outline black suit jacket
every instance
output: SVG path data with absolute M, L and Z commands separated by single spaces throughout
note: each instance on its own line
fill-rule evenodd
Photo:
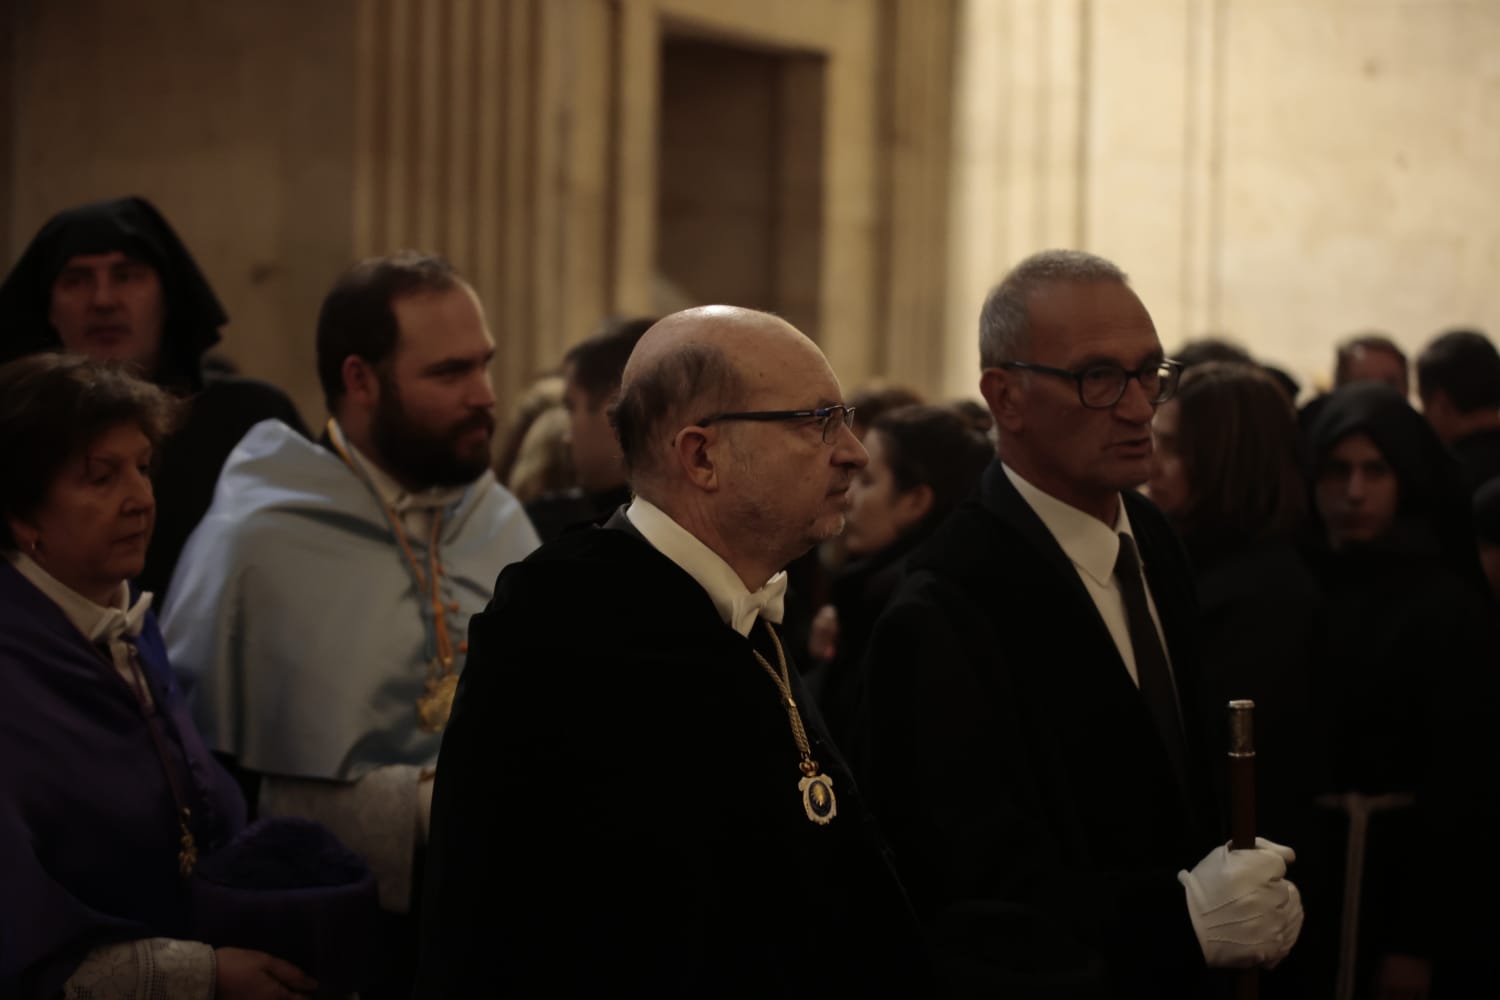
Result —
M 965 505 L 911 558 L 909 576 L 875 629 L 867 665 L 866 740 L 858 770 L 951 986 L 961 995 L 1174 997 L 1197 995 L 1207 975 L 1175 873 L 1196 863 L 1219 839 L 1194 713 L 1194 586 L 1182 548 L 1159 510 L 1134 493 L 1123 496 L 1167 642 L 1188 727 L 1189 787 L 1180 787 L 1146 707 L 1074 566 L 995 462 L 985 473 L 979 497 Z
M 470 653 L 439 759 L 427 869 L 418 996 L 923 996 L 921 942 L 910 907 L 848 770 L 826 738 L 809 700 L 800 698 L 815 756 L 834 782 L 839 813 L 828 826 L 814 826 L 802 809 L 796 744 L 776 687 L 753 657 L 752 644 L 721 621 L 708 595 L 694 580 L 616 518 L 611 526 L 566 534 L 501 574 L 490 607 L 472 620 Z

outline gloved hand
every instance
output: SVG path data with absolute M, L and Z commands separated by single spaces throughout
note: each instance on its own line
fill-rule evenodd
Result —
M 1189 914 L 1208 966 L 1218 968 L 1274 967 L 1286 956 L 1297 939 L 1303 922 L 1303 910 L 1297 886 L 1284 878 L 1288 863 L 1296 860 L 1294 850 L 1257 837 L 1255 849 L 1233 851 L 1224 845 L 1207 854 L 1191 871 L 1179 871 L 1178 879 L 1185 887 Z

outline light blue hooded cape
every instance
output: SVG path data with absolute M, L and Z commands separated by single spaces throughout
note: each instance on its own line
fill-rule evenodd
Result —
M 217 483 L 213 503 L 182 553 L 161 620 L 171 662 L 192 699 L 194 716 L 207 746 L 233 755 L 248 770 L 282 776 L 354 781 L 376 767 L 393 764 L 430 765 L 436 760 L 441 736 L 421 731 L 416 708 L 435 648 L 431 601 L 418 590 L 383 509 L 370 488 L 336 455 L 275 420 L 256 424 L 231 454 Z M 538 547 L 537 537 L 519 502 L 486 472 L 443 514 L 439 554 L 444 602 L 459 604 L 447 617 L 459 670 L 471 615 L 485 608 L 500 570 Z M 428 538 L 409 539 L 425 573 Z

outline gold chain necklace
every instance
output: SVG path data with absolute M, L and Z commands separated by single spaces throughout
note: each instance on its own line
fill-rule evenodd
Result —
M 793 737 L 801 759 L 799 769 L 802 775 L 799 785 L 805 811 L 809 820 L 820 825 L 826 825 L 836 816 L 837 806 L 831 779 L 820 771 L 818 762 L 812 757 L 809 740 L 791 689 L 788 666 L 782 645 L 775 630 L 768 621 L 761 620 L 771 637 L 778 658 L 779 674 L 758 650 L 751 649 L 756 659 L 770 677 L 780 693 L 789 718 Z
M 379 492 L 340 442 L 341 433 L 331 418 L 327 426 L 328 439 L 340 457 L 372 492 L 389 520 L 393 534 L 407 562 L 419 592 L 429 597 L 434 617 L 436 653 L 427 663 L 424 692 L 415 702 L 420 726 L 424 732 L 439 734 L 443 732 L 451 712 L 457 685 L 452 644 L 439 582 L 442 573 L 438 558 L 442 514 L 439 509 L 432 512 L 432 529 L 428 549 L 428 573 L 424 574 L 407 537 L 399 516 L 380 496 Z

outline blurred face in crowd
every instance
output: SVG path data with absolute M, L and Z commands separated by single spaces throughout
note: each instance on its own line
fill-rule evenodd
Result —
M 1175 515 L 1185 511 L 1189 500 L 1190 488 L 1184 461 L 1178 449 L 1178 433 L 1181 404 L 1175 400 L 1169 400 L 1159 406 L 1152 424 L 1153 447 L 1148 484 L 1150 497 L 1166 514 Z
M 1327 529 L 1330 547 L 1337 550 L 1352 544 L 1368 543 L 1384 537 L 1394 528 L 1399 503 L 1398 480 L 1393 469 L 1368 435 L 1356 433 L 1343 438 L 1332 448 L 1318 472 L 1315 490 L 1316 507 Z
M 592 399 L 588 391 L 576 379 L 575 367 L 570 363 L 564 369 L 564 403 L 569 420 L 568 439 L 578 485 L 587 491 L 600 491 L 619 487 L 625 483 L 626 477 L 621 450 L 608 418 L 607 398 Z
M 815 418 L 761 422 L 724 422 L 710 425 L 726 456 L 722 486 L 726 526 L 747 545 L 761 549 L 768 564 L 779 567 L 843 530 L 852 480 L 866 462 L 866 450 L 837 416 L 825 439 L 825 419 Z M 841 404 L 841 387 L 823 355 L 813 343 L 785 323 L 768 316 L 756 321 L 770 328 L 766 336 L 743 340 L 730 354 L 746 385 L 742 411 L 777 411 L 813 409 Z
M 1156 407 L 1137 379 L 1129 379 L 1118 403 L 1103 409 L 1084 407 L 1075 380 L 1045 373 L 987 368 L 980 384 L 1001 429 L 1002 458 L 1032 483 L 1054 497 L 1113 525 L 1120 492 L 1145 484 L 1149 476 L 1152 451 L 1151 425 Z M 1098 365 L 1116 365 L 1133 372 L 1165 357 L 1149 314 L 1132 290 L 1115 281 L 1063 282 L 1042 285 L 1027 301 L 1030 341 L 1024 362 L 1077 372 Z
M 1346 363 L 1341 384 L 1368 381 L 1384 382 L 1405 396 L 1409 394 L 1408 369 L 1402 359 L 1384 348 L 1360 346 L 1353 349 Z
M 380 371 L 380 393 L 370 424 L 371 442 L 383 466 L 408 489 L 463 485 L 476 479 L 490 464 L 495 399 L 488 369 L 495 347 L 476 296 L 466 285 L 450 289 L 417 293 L 398 298 L 392 305 L 400 331 L 396 350 Z
M 100 361 L 120 361 L 134 366 L 143 375 L 149 377 L 156 369 L 162 345 L 165 309 L 160 277 L 153 266 L 119 252 L 74 256 L 65 264 L 53 282 L 50 300 L 49 321 L 60 337 L 64 350 Z
M 155 508 L 150 472 L 152 449 L 148 438 L 135 423 L 122 423 L 106 431 L 65 464 L 48 491 L 41 508 L 27 518 L 12 520 L 11 529 L 18 543 L 46 572 L 78 593 L 101 605 L 113 604 L 121 583 L 141 573 L 154 524 Z
M 852 556 L 865 556 L 879 552 L 897 541 L 931 509 L 933 494 L 930 487 L 921 484 L 907 491 L 900 490 L 887 458 L 888 442 L 880 430 L 871 430 L 862 440 L 868 454 L 868 464 L 855 475 L 849 491 L 850 504 L 844 536 L 845 549 Z

